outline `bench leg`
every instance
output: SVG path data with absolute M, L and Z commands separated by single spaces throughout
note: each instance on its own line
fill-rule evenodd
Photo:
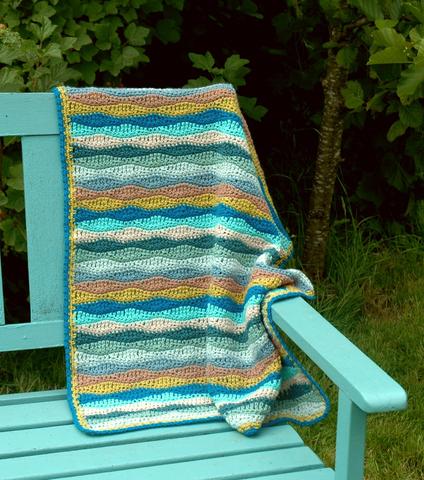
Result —
M 366 413 L 359 409 L 340 389 L 339 394 L 336 445 L 335 480 L 363 480 L 364 470 L 365 436 L 366 434 Z

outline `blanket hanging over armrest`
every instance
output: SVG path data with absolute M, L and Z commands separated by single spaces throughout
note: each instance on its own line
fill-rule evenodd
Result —
M 246 124 L 241 113 L 234 88 L 227 83 L 188 89 L 130 89 L 58 87 L 55 91 L 58 106 L 65 189 L 65 342 L 68 394 L 75 425 L 86 433 L 109 433 L 149 427 L 224 419 L 231 427 L 249 436 L 263 425 L 288 421 L 310 425 L 324 418 L 329 403 L 324 393 L 289 351 L 270 317 L 270 307 L 274 301 L 292 296 L 313 297 L 312 285 L 300 271 L 282 268 L 292 252 L 292 244 L 278 218 Z

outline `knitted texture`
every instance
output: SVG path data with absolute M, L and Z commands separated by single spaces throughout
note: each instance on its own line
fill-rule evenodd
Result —
M 224 419 L 237 431 L 250 435 L 266 424 L 289 421 L 309 425 L 325 417 L 329 405 L 326 397 L 286 347 L 269 314 L 273 301 L 292 296 L 313 297 L 311 282 L 298 270 L 282 269 L 293 247 L 275 212 L 246 123 L 241 114 L 234 88 L 226 83 L 207 87 L 188 89 L 114 89 L 58 87 L 55 91 L 58 104 L 66 198 L 65 333 L 68 393 L 76 426 L 89 433 L 107 433 L 147 427 Z

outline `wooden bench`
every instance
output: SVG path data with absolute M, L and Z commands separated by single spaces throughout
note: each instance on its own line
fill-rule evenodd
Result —
M 87 480 L 131 479 L 162 480 L 251 479 L 276 480 L 358 480 L 363 478 L 366 414 L 397 410 L 406 408 L 406 394 L 400 386 L 334 328 L 306 302 L 298 297 L 280 302 L 273 307 L 274 321 L 328 376 L 339 388 L 335 471 L 325 467 L 315 453 L 303 443 L 296 431 L 289 425 L 266 427 L 256 436 L 247 438 L 232 430 L 223 422 L 156 428 L 106 436 L 89 436 L 79 431 L 72 423 L 65 390 L 14 394 L 0 396 L 0 480 L 25 479 L 76 478 Z M 59 153 L 58 123 L 54 98 L 52 93 L 16 94 L 1 93 L 0 98 L 0 136 L 22 136 L 31 311 L 31 323 L 6 325 L 3 310 L 3 296 L 0 291 L 0 352 L 63 346 L 63 260 L 64 254 L 63 223 L 63 185 Z

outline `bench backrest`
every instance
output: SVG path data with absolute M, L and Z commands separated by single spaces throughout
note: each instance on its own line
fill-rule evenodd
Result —
M 21 136 L 23 164 L 25 209 L 27 237 L 31 322 L 22 324 L 5 325 L 3 302 L 3 294 L 0 290 L 0 351 L 5 351 L 49 347 L 63 345 L 63 340 L 64 236 L 64 213 L 63 182 L 60 158 L 57 112 L 54 95 L 50 93 L 0 93 L 0 136 Z

